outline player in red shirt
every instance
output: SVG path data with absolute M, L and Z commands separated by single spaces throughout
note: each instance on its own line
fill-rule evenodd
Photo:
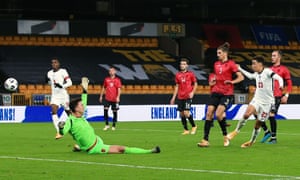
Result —
M 208 79 L 208 83 L 210 87 L 210 92 L 212 93 L 213 86 L 216 84 L 216 74 L 214 73 L 210 73 Z M 223 119 L 225 122 L 226 126 L 231 126 L 231 124 L 226 123 L 226 113 L 225 111 L 223 115 Z M 213 123 L 214 124 L 212 120 L 211 127 L 214 127 Z
M 277 74 L 283 78 L 285 86 L 288 88 L 286 88 L 286 92 L 284 95 L 282 90 L 280 89 L 278 81 L 275 81 L 274 87 L 275 107 L 274 111 L 271 111 L 269 118 L 270 121 L 271 131 L 269 131 L 265 123 L 262 126 L 265 132 L 265 134 L 262 140 L 261 141 L 262 143 L 266 142 L 271 136 L 271 138 L 268 142 L 269 144 L 273 144 L 277 143 L 277 139 L 276 135 L 277 131 L 277 123 L 275 117 L 278 111 L 280 104 L 281 103 L 286 104 L 289 96 L 289 94 L 292 90 L 292 82 L 290 73 L 287 67 L 283 65 L 281 65 L 282 52 L 279 50 L 274 50 L 272 53 L 272 64 L 273 64 L 270 68 Z
M 112 130 L 114 130 L 116 129 L 117 117 L 117 112 L 119 109 L 119 105 L 121 92 L 121 88 L 122 84 L 120 79 L 117 77 L 116 76 L 116 71 L 112 66 L 109 70 L 109 77 L 106 77 L 104 80 L 103 86 L 99 99 L 100 103 L 102 103 L 103 102 L 104 106 L 104 114 L 105 126 L 103 130 L 107 130 L 110 128 L 108 120 L 108 112 L 110 105 L 113 112 L 113 119 Z M 105 93 L 105 101 L 103 101 L 103 94 Z
M 180 70 L 175 76 L 175 82 L 176 84 L 173 95 L 171 99 L 170 104 L 174 104 L 175 103 L 176 95 L 178 100 L 177 105 L 177 109 L 180 113 L 181 121 L 184 128 L 182 135 L 192 134 L 196 134 L 197 127 L 193 119 L 193 117 L 191 113 L 190 115 L 190 111 L 192 100 L 192 99 L 197 88 L 197 80 L 193 72 L 189 71 L 188 72 L 188 68 L 189 60 L 186 58 L 181 58 L 180 61 Z M 187 118 L 192 126 L 192 129 L 190 133 L 187 126 L 187 122 Z
M 227 42 L 217 48 L 217 52 L 218 60 L 214 64 L 214 72 L 216 76 L 216 82 L 212 89 L 211 97 L 207 105 L 208 105 L 205 124 L 204 127 L 204 136 L 202 140 L 198 144 L 199 147 L 209 147 L 209 134 L 212 122 L 213 122 L 214 114 L 216 114 L 217 119 L 221 128 L 224 139 L 224 146 L 229 146 L 229 139 L 227 136 L 226 122 L 223 120 L 223 116 L 226 109 L 233 101 L 234 84 L 238 83 L 244 80 L 244 76 L 239 72 L 237 66 L 234 61 L 228 58 L 229 48 L 230 44 Z M 234 80 L 232 77 L 235 73 L 236 77 Z

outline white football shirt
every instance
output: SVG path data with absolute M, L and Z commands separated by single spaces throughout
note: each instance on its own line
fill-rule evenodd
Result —
M 60 69 L 54 72 L 53 69 L 49 71 L 48 70 L 47 76 L 50 81 L 49 82 L 51 86 L 52 92 L 52 96 L 64 96 L 68 94 L 66 88 L 72 85 L 72 82 L 66 69 L 60 68 Z M 55 87 L 55 83 L 61 84 L 63 88 Z
M 256 72 L 252 73 L 250 73 L 239 67 L 239 69 L 244 75 L 250 79 L 255 79 L 256 81 L 256 88 L 255 93 L 253 99 L 258 102 L 262 104 L 274 104 L 275 102 L 274 94 L 273 93 L 274 79 L 278 80 L 281 88 L 282 86 L 283 88 L 283 80 L 279 75 L 275 74 L 272 70 L 268 68 L 264 68 L 262 72 L 260 73 Z

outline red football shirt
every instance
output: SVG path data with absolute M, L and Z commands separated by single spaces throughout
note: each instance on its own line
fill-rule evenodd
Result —
M 285 86 L 287 86 L 287 93 L 290 93 L 292 90 L 292 85 L 291 76 L 289 71 L 287 67 L 282 65 L 277 65 L 279 66 L 273 66 L 272 65 L 271 70 L 283 78 L 284 82 L 285 82 Z M 280 88 L 279 83 L 276 79 L 275 81 L 274 88 L 274 96 L 277 97 L 281 97 L 282 95 L 282 90 Z
M 177 85 L 178 83 L 178 91 L 177 98 L 181 100 L 184 99 L 188 99 L 189 97 L 189 95 L 193 90 L 194 85 L 197 80 L 193 72 L 189 71 L 185 71 L 187 72 L 180 72 L 176 73 L 175 77 L 175 81 Z
M 234 73 L 238 72 L 238 70 L 237 66 L 233 60 L 228 60 L 224 62 L 222 62 L 219 60 L 214 63 L 214 72 L 216 76 L 216 84 L 213 86 L 212 91 L 213 93 L 217 93 L 225 95 L 233 95 L 234 91 L 234 85 L 232 84 L 225 84 L 225 81 L 228 80 L 232 81 L 232 77 Z
M 105 98 L 107 101 L 116 102 L 116 100 L 118 93 L 118 88 L 121 88 L 122 84 L 121 85 L 121 80 L 117 77 L 113 78 L 109 77 L 105 77 L 103 85 L 105 89 Z

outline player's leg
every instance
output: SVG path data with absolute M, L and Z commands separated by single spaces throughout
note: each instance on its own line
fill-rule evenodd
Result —
M 253 130 L 252 133 L 250 140 L 246 142 L 241 145 L 242 148 L 246 148 L 252 146 L 255 142 L 259 134 L 261 125 L 261 121 L 260 120 L 256 120 L 256 122 Z
M 272 107 L 271 110 L 269 118 L 271 130 L 271 138 L 268 143 L 269 144 L 276 144 L 277 142 L 277 122 L 275 118 L 276 115 L 278 111 L 280 105 L 281 99 L 281 97 L 276 97 L 275 100 L 275 106 Z
M 185 103 L 184 112 L 184 116 L 188 119 L 190 124 L 191 124 L 192 127 L 191 134 L 196 134 L 197 128 L 197 127 L 193 118 L 193 116 L 190 112 L 192 100 L 191 99 L 187 99 Z
M 261 125 L 264 122 L 269 118 L 271 106 L 273 106 L 270 104 L 261 104 L 256 106 L 257 118 L 252 134 L 250 141 L 247 142 L 241 145 L 242 148 L 244 148 L 252 146 L 252 144 L 254 144 L 259 134 Z
M 226 123 L 227 122 L 223 121 L 223 115 L 225 111 L 226 107 L 223 105 L 219 105 L 216 110 L 216 116 L 220 127 L 223 135 L 224 141 L 224 146 L 229 146 L 230 142 L 229 143 L 229 138 L 227 136 L 227 132 Z
M 113 116 L 113 118 L 112 121 L 113 119 L 112 130 L 116 130 L 116 125 L 118 117 L 119 104 L 117 103 L 113 103 L 112 106 Z
M 227 137 L 231 140 L 239 133 L 243 126 L 245 126 L 246 123 L 248 118 L 252 115 L 256 113 L 256 104 L 252 103 L 250 103 L 247 108 L 244 114 L 242 119 L 238 121 L 238 123 L 235 129 L 235 130 L 230 133 L 229 133 Z
M 180 113 L 179 112 L 180 116 L 182 125 L 184 130 L 182 134 L 182 135 L 186 135 L 190 133 L 189 132 L 187 125 L 187 121 L 184 113 L 184 109 L 185 105 L 184 107 L 185 101 L 183 100 L 178 100 L 177 103 L 177 109 Z
M 264 131 L 264 136 L 261 140 L 260 142 L 263 143 L 267 141 L 271 136 L 271 132 L 268 128 L 266 124 L 266 122 L 262 122 L 261 126 Z
M 156 153 L 160 153 L 160 147 L 158 146 L 152 149 L 146 149 L 133 147 L 129 147 L 118 145 L 105 145 L 100 137 L 96 137 L 98 138 L 98 141 L 96 145 L 89 151 L 87 152 L 90 154 L 119 154 L 123 153 L 130 154 L 141 154 Z
M 185 114 L 183 110 L 180 110 L 180 116 L 182 125 L 184 130 L 182 134 L 182 135 L 186 135 L 190 133 L 187 126 L 187 122 Z
M 108 130 L 110 126 L 109 125 L 109 120 L 108 111 L 110 106 L 109 101 L 108 103 L 105 99 L 104 101 L 104 117 L 105 127 L 103 129 L 104 131 Z
M 160 148 L 161 147 L 157 146 L 152 149 L 146 149 L 134 147 L 130 147 L 117 145 L 110 145 L 109 148 L 108 152 L 106 153 L 111 154 L 142 154 L 159 153 L 160 153 Z
M 269 118 L 271 131 L 271 137 L 269 141 L 268 142 L 269 144 L 273 144 L 277 143 L 277 136 L 276 138 L 277 131 L 276 133 L 277 127 L 277 123 L 275 118 L 275 114 L 273 113 L 271 113 Z
M 230 140 L 227 136 L 227 127 L 225 119 L 224 121 L 224 116 L 226 109 L 228 109 L 231 105 L 233 100 L 233 96 L 222 96 L 220 100 L 220 102 L 216 110 L 216 115 L 220 128 L 221 128 L 224 140 L 224 146 L 229 146 L 230 142 L 229 140 Z
M 197 144 L 199 148 L 200 147 L 208 147 L 209 145 L 209 135 L 211 127 L 211 123 L 212 123 L 215 110 L 216 109 L 214 105 L 208 105 L 207 109 L 206 118 L 204 126 L 204 135 L 202 141 Z
M 52 98 L 51 101 L 50 105 L 51 107 L 52 121 L 54 126 L 56 130 L 56 132 L 55 139 L 59 139 L 62 138 L 62 135 L 59 134 L 59 130 L 57 124 L 58 126 L 59 119 L 57 113 L 59 106 L 58 104 L 60 104 L 55 102 L 57 101 L 56 98 Z

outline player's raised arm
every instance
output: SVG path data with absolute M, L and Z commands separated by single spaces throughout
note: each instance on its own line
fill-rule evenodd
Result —
M 87 77 L 82 77 L 81 81 L 81 85 L 83 89 L 83 92 L 81 96 L 82 102 L 84 106 L 85 109 L 87 105 L 87 95 L 89 80 Z
M 238 69 L 240 72 L 244 74 L 247 78 L 251 79 L 255 79 L 255 77 L 256 77 L 254 73 L 251 73 L 247 71 L 242 68 L 241 67 L 240 65 L 238 68 Z

